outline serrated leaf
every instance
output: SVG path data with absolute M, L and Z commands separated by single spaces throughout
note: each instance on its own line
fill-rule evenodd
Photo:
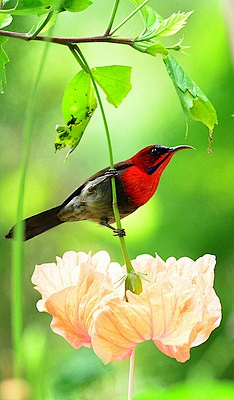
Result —
M 91 83 L 90 76 L 82 70 L 70 81 L 66 88 L 62 103 L 63 114 L 66 125 L 57 127 L 58 134 L 55 141 L 55 149 L 58 150 L 68 145 L 73 151 L 81 139 L 85 129 L 97 105 L 96 99 L 94 95 L 94 89 Z
M 7 83 L 6 82 L 5 65 L 8 61 L 9 63 L 9 59 L 7 55 L 4 50 L 3 51 L 2 45 L 7 42 L 8 38 L 4 37 L 0 37 L 0 93 L 3 93 L 3 84 Z
M 196 121 L 200 121 L 208 127 L 211 133 L 213 130 L 215 124 L 218 124 L 216 111 L 212 104 L 203 92 L 189 76 L 172 56 L 168 55 L 164 60 L 168 73 L 172 80 L 180 100 L 185 115 L 186 121 L 190 118 Z
M 105 93 L 106 95 L 107 101 L 116 107 L 118 107 L 131 89 L 132 88 L 131 81 L 131 74 L 132 68 L 127 66 L 115 65 L 110 66 L 98 67 L 92 69 L 92 73 L 95 79 L 95 80 Z
M 158 37 L 172 36 L 185 26 L 186 22 L 188 18 L 193 12 L 193 11 L 185 13 L 183 12 L 174 13 L 168 18 L 163 20 L 159 25 L 158 21 L 137 38 L 137 40 L 149 40 Z
M 156 28 L 155 32 L 155 36 L 159 37 L 166 36 L 170 36 L 175 34 L 176 33 L 185 26 L 188 17 L 194 12 L 192 11 L 186 13 L 182 12 L 174 13 L 168 18 L 161 22 L 161 24 Z

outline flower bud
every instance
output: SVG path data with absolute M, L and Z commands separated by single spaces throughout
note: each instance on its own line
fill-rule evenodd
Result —
M 142 284 L 141 279 L 139 275 L 136 271 L 133 271 L 128 274 L 125 280 L 125 294 L 127 290 L 129 290 L 135 294 L 140 294 L 142 291 Z

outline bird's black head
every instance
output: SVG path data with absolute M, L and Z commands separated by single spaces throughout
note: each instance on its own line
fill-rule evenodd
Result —
M 149 151 L 149 154 L 155 157 L 159 157 L 163 155 L 168 153 L 170 148 L 165 146 L 160 145 L 157 145 L 153 146 L 149 146 L 151 147 Z

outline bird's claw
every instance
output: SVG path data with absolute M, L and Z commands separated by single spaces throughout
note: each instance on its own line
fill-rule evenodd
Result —
M 126 233 L 124 228 L 118 229 L 117 228 L 113 230 L 114 234 L 114 236 L 122 237 L 126 236 Z

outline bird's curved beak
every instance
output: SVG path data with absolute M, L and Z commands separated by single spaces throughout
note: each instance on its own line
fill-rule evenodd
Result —
M 174 153 L 180 150 L 186 149 L 190 149 L 197 150 L 193 147 L 188 145 L 178 145 L 180 146 L 170 147 L 169 149 L 169 153 Z

